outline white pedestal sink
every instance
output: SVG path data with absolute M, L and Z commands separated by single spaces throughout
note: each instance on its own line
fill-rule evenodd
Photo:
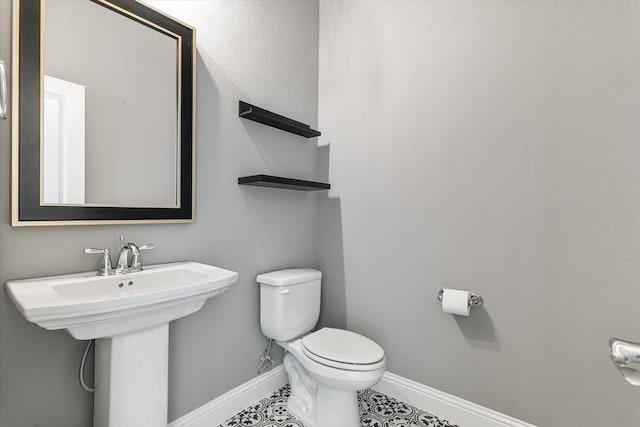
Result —
M 65 329 L 75 338 L 81 340 L 96 339 L 96 356 L 94 410 L 94 427 L 166 427 L 167 421 L 168 324 L 172 320 L 186 316 L 200 309 L 206 300 L 224 291 L 238 279 L 236 272 L 194 262 L 182 262 L 145 267 L 141 272 L 112 276 L 98 276 L 92 272 L 6 282 L 8 293 L 18 309 L 28 321 L 50 330 Z

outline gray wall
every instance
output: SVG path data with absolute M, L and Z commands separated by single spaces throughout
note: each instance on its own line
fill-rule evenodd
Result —
M 237 117 L 237 100 L 242 99 L 286 114 L 315 126 L 317 114 L 318 2 L 275 1 L 265 2 L 241 1 L 158 1 L 151 4 L 198 28 L 197 182 L 197 222 L 185 225 L 109 226 L 37 228 L 10 228 L 10 122 L 0 123 L 0 281 L 95 269 L 99 260 L 80 252 L 88 246 L 116 248 L 120 232 L 133 242 L 155 242 L 156 250 L 143 254 L 145 264 L 194 259 L 240 272 L 239 281 L 227 292 L 208 302 L 200 312 L 172 323 L 170 330 L 170 419 L 174 419 L 257 375 L 257 355 L 266 345 L 259 328 L 256 274 L 269 270 L 297 266 L 321 267 L 314 238 L 318 231 L 325 228 L 318 220 L 318 209 L 325 195 L 237 186 L 236 177 L 263 172 L 313 179 L 326 175 L 326 161 L 311 142 Z M 4 427 L 41 426 L 85 427 L 91 424 L 92 396 L 79 388 L 77 372 L 84 345 L 60 331 L 47 331 L 23 320 L 4 292 L 0 292 L 0 425 Z M 0 0 L 0 59 L 10 60 L 11 1 Z
M 640 2 L 403 2 L 322 1 L 320 5 L 320 93 L 319 124 L 325 142 L 331 142 L 331 182 L 341 199 L 348 328 L 370 335 L 386 349 L 389 371 L 542 426 L 631 426 L 640 424 L 639 389 L 626 384 L 608 359 L 608 338 L 615 336 L 640 341 L 640 267 L 640 74 Z M 442 313 L 435 297 L 440 286 L 473 289 L 485 297 L 485 306 L 466 319 Z

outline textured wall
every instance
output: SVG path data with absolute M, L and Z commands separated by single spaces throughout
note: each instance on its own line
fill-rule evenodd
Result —
M 119 233 L 135 243 L 154 242 L 156 249 L 143 255 L 145 264 L 194 259 L 240 272 L 239 281 L 226 293 L 208 302 L 200 312 L 172 323 L 170 330 L 170 419 L 174 419 L 257 375 L 257 355 L 266 345 L 259 328 L 257 274 L 272 269 L 300 266 L 319 267 L 314 235 L 320 228 L 316 211 L 325 195 L 237 186 L 236 177 L 262 172 L 314 179 L 326 174 L 314 143 L 237 117 L 237 99 L 243 99 L 315 125 L 317 112 L 318 2 L 273 1 L 267 2 L 239 1 L 158 1 L 151 4 L 198 28 L 197 90 L 197 220 L 194 224 L 29 228 L 10 228 L 10 122 L 0 122 L 0 282 L 15 279 L 96 269 L 99 260 L 81 253 L 84 247 L 109 247 L 116 251 Z M 61 331 L 49 332 L 23 320 L 3 290 L 0 294 L 0 427 L 86 427 L 91 425 L 92 396 L 82 391 L 76 376 L 84 345 Z M 10 61 L 11 1 L 0 0 L 0 58 Z
M 390 371 L 542 426 L 640 425 L 639 389 L 626 384 L 608 360 L 608 340 L 612 335 L 640 341 L 638 301 L 640 297 L 640 2 L 485 2 L 323 1 L 320 5 L 320 56 L 319 125 L 331 147 L 331 181 L 341 198 L 348 328 L 370 335 L 386 348 Z M 474 289 L 485 298 L 485 307 L 466 319 L 443 314 L 435 298 L 440 286 Z

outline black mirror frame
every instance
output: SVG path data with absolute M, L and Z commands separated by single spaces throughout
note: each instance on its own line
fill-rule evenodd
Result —
M 93 206 L 40 205 L 40 149 L 42 104 L 41 23 L 43 0 L 15 0 L 14 5 L 13 88 L 12 221 L 12 226 L 73 225 L 100 224 L 194 222 L 195 144 L 195 29 L 134 0 L 90 0 L 115 12 L 134 19 L 141 24 L 154 28 L 158 27 L 179 36 L 181 61 L 180 134 L 180 167 L 179 206 L 172 208 Z

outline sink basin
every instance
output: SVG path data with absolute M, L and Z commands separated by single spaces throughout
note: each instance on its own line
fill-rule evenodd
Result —
M 238 274 L 229 270 L 194 262 L 179 262 L 175 263 L 147 266 L 141 272 L 112 276 L 96 276 L 95 271 L 91 272 L 23 280 L 8 281 L 6 286 L 9 294 L 18 309 L 27 320 L 49 330 L 65 329 L 75 338 L 80 340 L 112 337 L 152 328 L 185 316 L 199 310 L 207 299 L 221 293 L 237 280 Z
M 7 290 L 15 305 L 27 320 L 49 330 L 64 329 L 78 340 L 96 339 L 95 360 L 94 427 L 166 427 L 168 406 L 168 360 L 169 322 L 199 310 L 207 299 L 223 292 L 237 280 L 238 273 L 221 268 L 193 262 L 180 262 L 145 267 L 143 271 L 112 276 L 97 276 L 95 271 L 83 273 L 10 281 L 6 283 Z

